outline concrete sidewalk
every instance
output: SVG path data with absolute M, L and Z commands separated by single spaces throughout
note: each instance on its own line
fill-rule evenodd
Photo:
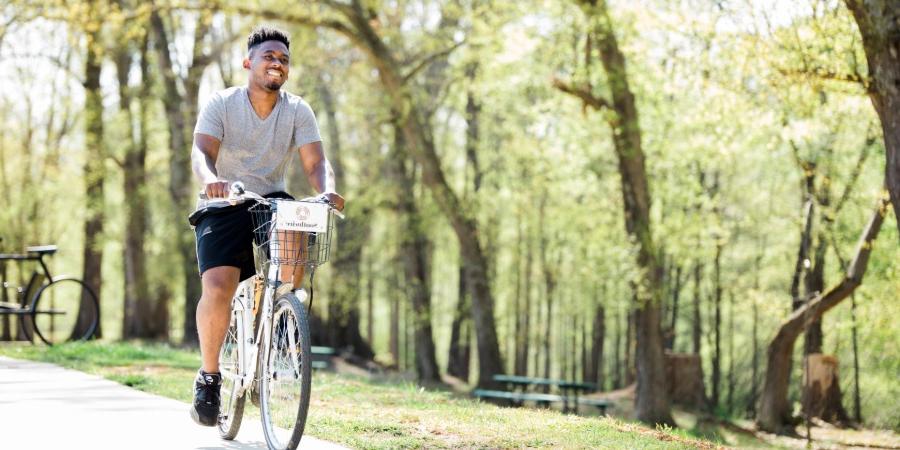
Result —
M 102 378 L 48 364 L 0 357 L 0 445 L 4 450 L 33 449 L 77 449 L 88 448 L 92 450 L 151 449 L 267 449 L 259 420 L 246 417 L 235 441 L 220 440 L 216 428 L 196 426 L 189 416 L 189 404 L 142 392 Z M 299 448 L 331 450 L 344 448 L 304 435 Z

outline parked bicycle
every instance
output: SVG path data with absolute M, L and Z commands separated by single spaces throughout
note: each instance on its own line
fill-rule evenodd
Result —
M 334 214 L 344 217 L 326 202 L 315 200 L 290 201 L 265 199 L 257 194 L 243 190 L 243 185 L 235 183 L 227 200 L 210 200 L 232 206 L 249 200 L 256 203 L 250 207 L 254 237 L 254 257 L 258 274 L 240 283 L 232 302 L 231 320 L 219 357 L 219 365 L 222 378 L 222 403 L 218 426 L 221 437 L 230 440 L 235 438 L 240 427 L 248 391 L 258 397 L 265 438 L 270 449 L 294 449 L 298 446 L 304 430 L 309 405 L 312 361 L 308 317 L 312 299 L 312 280 L 315 268 L 328 260 Z M 289 292 L 279 292 L 282 267 L 292 269 L 296 266 L 304 266 L 310 273 L 310 293 L 300 288 Z
M 11 315 L 19 317 L 19 325 L 27 340 L 32 341 L 35 335 L 46 344 L 52 345 L 67 341 L 90 339 L 97 330 L 99 318 L 99 308 L 97 296 L 83 280 L 69 276 L 53 277 L 44 259 L 57 251 L 57 245 L 27 247 L 25 254 L 0 254 L 0 264 L 10 261 L 33 261 L 37 263 L 26 285 L 13 287 L 4 278 L 2 286 L 4 300 L 9 300 L 8 291 L 15 289 L 14 302 L 0 301 L 0 315 Z

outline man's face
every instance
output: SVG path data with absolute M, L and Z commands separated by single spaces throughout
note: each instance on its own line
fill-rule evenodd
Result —
M 255 84 L 270 92 L 279 90 L 288 77 L 289 69 L 289 49 L 280 41 L 271 40 L 263 42 L 252 49 L 244 63 L 244 68 L 249 70 L 249 77 L 250 83 Z

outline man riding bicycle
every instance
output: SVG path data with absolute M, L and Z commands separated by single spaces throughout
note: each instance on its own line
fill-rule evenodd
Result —
M 331 166 L 324 154 L 315 115 L 305 100 L 280 89 L 287 79 L 289 71 L 289 37 L 282 31 L 268 27 L 258 27 L 248 36 L 248 54 L 242 65 L 248 72 L 247 86 L 234 87 L 215 93 L 200 112 L 194 132 L 194 141 L 191 155 L 193 172 L 199 180 L 208 199 L 228 197 L 230 182 L 242 181 L 248 191 L 257 192 L 268 198 L 293 198 L 286 193 L 285 171 L 295 151 L 299 153 L 302 165 L 311 186 L 338 210 L 343 210 L 344 200 L 335 190 L 335 177 Z M 190 220 L 195 227 L 199 270 L 202 284 L 202 294 L 197 307 L 196 318 L 202 360 L 202 364 L 194 383 L 194 398 L 190 416 L 200 425 L 215 426 L 219 412 L 221 378 L 218 365 L 218 355 L 229 324 L 231 302 L 239 283 L 255 274 L 252 245 L 251 221 L 248 204 L 218 209 L 207 208 L 206 200 L 201 200 Z M 283 275 L 284 289 L 291 289 L 293 283 L 299 284 L 303 268 L 297 267 L 292 274 Z

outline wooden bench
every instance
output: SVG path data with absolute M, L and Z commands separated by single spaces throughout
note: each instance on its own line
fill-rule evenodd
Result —
M 606 409 L 614 405 L 611 401 L 603 399 L 587 398 L 579 398 L 577 401 L 579 405 L 584 405 L 597 407 L 602 415 L 606 415 Z
M 493 390 L 476 389 L 473 393 L 475 397 L 480 399 L 487 398 L 492 398 L 512 401 L 520 403 L 526 401 L 532 401 L 536 403 L 545 405 L 554 402 L 564 402 L 565 398 L 559 395 L 538 393 L 533 393 L 513 392 Z
M 332 357 L 337 355 L 337 350 L 331 347 L 321 346 L 311 346 L 312 359 L 311 366 L 313 369 L 322 370 L 332 369 L 333 365 L 331 359 Z
M 580 401 L 580 394 L 583 392 L 592 392 L 597 390 L 597 385 L 593 383 L 554 379 L 530 377 L 515 375 L 498 374 L 493 376 L 493 381 L 507 385 L 509 390 L 524 393 L 531 387 L 556 387 L 562 395 L 560 396 L 563 403 L 563 412 L 570 413 L 577 413 L 578 405 L 586 403 Z M 602 409 L 605 413 L 605 408 L 610 405 L 602 405 Z M 600 408 L 600 405 L 591 405 Z

